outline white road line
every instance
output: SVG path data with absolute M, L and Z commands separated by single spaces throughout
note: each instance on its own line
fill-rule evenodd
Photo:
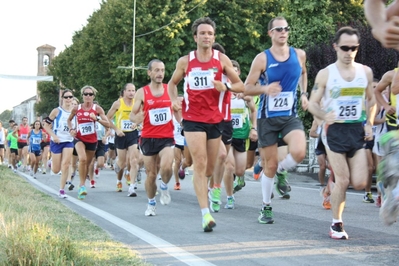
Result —
M 90 205 L 72 197 L 70 197 L 61 200 L 67 200 L 82 208 L 91 212 L 121 228 L 125 230 L 129 233 L 137 237 L 151 245 L 166 253 L 180 261 L 188 265 L 197 266 L 216 266 L 211 263 L 168 242 L 150 233 L 113 215 Z M 58 191 L 55 190 L 45 185 L 26 174 L 19 172 L 19 174 L 24 176 L 28 181 L 40 187 L 46 191 L 52 194 L 58 195 Z

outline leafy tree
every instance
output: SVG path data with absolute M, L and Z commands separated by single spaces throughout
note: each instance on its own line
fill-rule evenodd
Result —
M 3 124 L 3 126 L 11 119 L 12 111 L 10 110 L 4 110 L 0 115 L 0 120 Z
M 59 105 L 59 87 L 55 81 L 51 82 L 45 82 L 41 81 L 43 82 L 38 82 L 38 88 L 40 99 L 35 105 L 35 112 L 40 116 L 48 116 L 50 113 L 52 109 L 53 109 Z

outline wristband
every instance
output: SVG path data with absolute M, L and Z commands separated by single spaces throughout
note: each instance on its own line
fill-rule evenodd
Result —
M 257 131 L 257 129 L 253 127 L 250 129 L 253 130 Z

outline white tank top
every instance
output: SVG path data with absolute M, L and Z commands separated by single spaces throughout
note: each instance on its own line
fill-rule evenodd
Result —
M 176 145 L 184 146 L 184 136 L 181 135 L 182 126 L 180 124 L 175 118 L 173 115 L 174 131 L 174 138 Z
M 60 107 L 58 107 L 59 111 L 59 112 L 53 123 L 53 130 L 61 142 L 72 142 L 73 138 L 70 134 L 67 121 L 71 113 L 66 111 Z M 72 120 L 72 127 L 75 128 L 75 120 Z
M 354 62 L 356 73 L 352 81 L 348 82 L 342 78 L 335 63 L 328 66 L 327 68 L 329 72 L 324 97 L 323 106 L 327 112 L 334 110 L 336 115 L 335 123 L 358 123 L 366 120 L 365 93 L 368 83 L 367 77 L 363 65 Z
M 4 145 L 5 139 L 5 130 L 3 127 L 0 131 L 0 145 Z

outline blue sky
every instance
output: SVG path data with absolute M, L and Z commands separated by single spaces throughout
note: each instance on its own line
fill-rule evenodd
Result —
M 100 9 L 101 0 L 0 0 L 0 74 L 13 75 L 27 75 L 32 76 L 37 75 L 38 54 L 36 48 L 45 44 L 56 46 L 55 55 L 59 54 L 66 47 L 72 45 L 72 37 L 75 31 L 79 31 L 83 26 L 87 24 L 87 20 L 94 11 Z M 36 94 L 36 81 L 25 81 L 0 79 L 0 113 L 7 109 L 11 110 L 15 106 Z

